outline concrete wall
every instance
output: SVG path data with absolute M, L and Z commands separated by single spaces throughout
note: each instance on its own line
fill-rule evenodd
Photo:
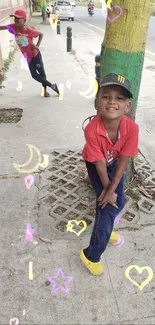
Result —
M 9 15 L 13 13 L 14 13 L 15 10 L 20 9 L 24 9 L 27 13 L 29 17 L 30 13 L 30 3 L 32 3 L 28 0 L 0 0 L 0 25 L 6 25 L 12 23 L 13 23 L 14 20 Z M 0 80 L 1 78 L 1 69 L 3 68 L 3 64 L 4 60 L 8 58 L 9 52 L 14 49 L 12 48 L 14 47 L 10 46 L 10 41 L 12 40 L 13 42 L 14 38 L 12 34 L 11 34 L 6 30 L 2 31 L 0 31 Z
M 4 8 L 2 9 L 4 9 L 11 6 L 11 0 L 1 0 L 0 3 L 0 9 Z

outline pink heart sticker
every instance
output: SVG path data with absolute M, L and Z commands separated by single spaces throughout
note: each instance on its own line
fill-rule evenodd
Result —
M 25 178 L 25 184 L 28 190 L 29 189 L 30 189 L 32 185 L 34 182 L 34 176 L 32 175 L 27 175 L 29 176 L 25 176 L 24 180 Z
M 110 19 L 107 15 L 107 13 L 103 12 L 103 9 L 102 12 L 103 16 L 107 19 L 109 19 L 107 20 L 111 22 L 111 23 L 122 15 L 123 11 L 121 7 L 116 5 L 117 6 L 112 6 L 111 8 L 107 8 L 111 11 L 113 11 L 114 8 L 119 8 L 120 12 L 117 16 L 112 19 Z

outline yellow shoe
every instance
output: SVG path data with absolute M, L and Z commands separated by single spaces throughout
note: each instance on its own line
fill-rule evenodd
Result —
M 115 244 L 119 241 L 119 237 L 117 233 L 116 232 L 112 232 L 110 237 L 109 242 L 111 245 Z
M 82 261 L 89 270 L 93 275 L 101 275 L 103 272 L 103 268 L 101 262 L 94 263 L 88 260 L 84 254 L 83 250 L 81 250 L 80 253 L 80 257 Z

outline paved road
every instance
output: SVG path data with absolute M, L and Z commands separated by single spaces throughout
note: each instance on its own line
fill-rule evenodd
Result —
M 75 21 L 77 20 L 81 22 L 81 23 L 85 22 L 87 24 L 92 24 L 89 26 L 91 29 L 95 29 L 95 30 L 98 34 L 103 35 L 104 29 L 105 31 L 106 20 L 103 16 L 101 12 L 101 9 L 97 8 L 95 9 L 95 13 L 93 17 L 89 17 L 87 12 L 87 8 L 85 7 L 79 7 L 81 6 L 75 8 L 75 12 L 76 18 L 75 16 Z M 147 39 L 147 43 L 146 50 L 147 48 L 147 53 L 150 56 L 155 60 L 155 17 L 152 17 L 150 18 L 149 27 Z M 63 22 L 63 24 L 65 24 L 66 26 L 67 22 Z M 71 25 L 71 22 L 69 22 L 69 25 Z M 74 27 L 74 22 L 73 25 Z

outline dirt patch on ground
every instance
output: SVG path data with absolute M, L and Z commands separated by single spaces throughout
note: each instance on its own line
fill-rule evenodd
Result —
M 0 109 L 0 123 L 16 123 L 20 121 L 22 116 L 23 110 L 19 108 L 13 108 L 9 109 Z

